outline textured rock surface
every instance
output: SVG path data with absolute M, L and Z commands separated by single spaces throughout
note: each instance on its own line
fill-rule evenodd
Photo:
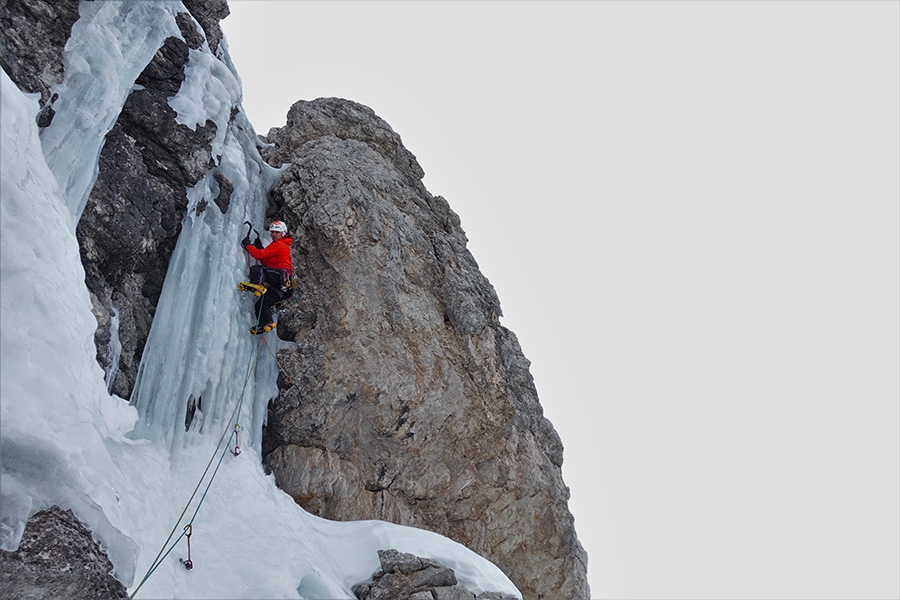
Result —
M 208 44 L 214 55 L 218 55 L 218 46 L 223 36 L 219 22 L 230 14 L 226 0 L 183 0 L 184 5 L 200 24 L 205 34 Z
M 381 569 L 372 575 L 372 581 L 355 586 L 354 593 L 359 600 L 476 600 L 475 594 L 458 584 L 454 571 L 428 559 L 391 549 L 378 551 Z M 477 596 L 477 600 L 506 600 L 502 594 L 495 592 L 485 592 Z
M 26 600 L 51 598 L 108 600 L 114 598 L 127 598 L 126 587 L 109 575 L 113 567 L 107 556 L 92 538 L 91 534 L 77 519 L 71 511 L 63 511 L 58 506 L 36 513 L 27 523 L 18 550 L 14 552 L 0 550 L 0 597 Z
M 499 300 L 468 251 L 459 220 L 443 198 L 430 195 L 421 182 L 423 171 L 388 125 L 367 108 L 351 102 L 327 99 L 294 105 L 285 127 L 270 131 L 267 158 L 271 164 L 292 163 L 273 192 L 273 210 L 290 225 L 301 286 L 279 323 L 279 335 L 297 341 L 296 349 L 281 351 L 280 360 L 291 376 L 279 379 L 282 394 L 272 405 L 264 443 L 265 460 L 281 486 L 309 511 L 333 519 L 379 518 L 430 529 L 457 540 L 497 563 L 529 598 L 587 598 L 586 557 L 576 537 L 561 473 L 562 444 L 544 417 L 524 358 L 514 335 L 499 324 Z M 185 191 L 215 166 L 209 148 L 216 129 L 211 122 L 193 129 L 177 124 L 167 101 L 180 87 L 190 52 L 207 41 L 215 53 L 222 35 L 217 21 L 228 12 L 224 0 L 190 0 L 176 20 L 182 36 L 168 38 L 142 73 L 100 155 L 99 174 L 77 230 L 88 285 L 98 321 L 97 360 L 110 371 L 111 315 L 117 309 L 122 350 L 112 392 L 129 397 L 163 280 L 187 204 Z M 52 87 L 64 78 L 62 52 L 78 12 L 77 0 L 0 0 L 0 63 L 24 91 L 39 92 L 45 105 L 39 120 L 52 120 Z M 218 196 L 197 210 L 227 210 L 234 186 L 217 172 Z
M 185 39 L 168 37 L 136 81 L 141 87 L 130 94 L 116 123 L 107 136 L 100 158 L 99 174 L 77 229 L 82 259 L 98 325 L 95 336 L 98 363 L 111 375 L 110 322 L 114 309 L 118 312 L 121 355 L 111 391 L 125 398 L 130 396 L 170 258 L 176 242 L 188 202 L 186 189 L 196 184 L 215 163 L 210 144 L 216 133 L 216 125 L 209 120 L 204 127 L 190 128 L 175 121 L 176 113 L 168 104 L 168 98 L 177 93 L 184 79 L 190 47 L 198 46 L 203 37 L 187 13 L 182 13 L 176 20 Z M 221 174 L 216 174 L 222 191 L 230 193 L 231 184 Z M 223 201 L 216 200 L 217 209 L 227 208 L 227 195 Z
M 63 50 L 70 35 L 72 26 L 79 16 L 79 0 L 0 0 L 0 65 L 21 90 L 41 94 L 40 103 L 43 107 L 51 96 L 50 87 L 63 81 L 64 76 L 63 59 Z
M 175 112 L 168 105 L 168 98 L 179 91 L 189 57 L 189 48 L 200 48 L 205 38 L 215 53 L 222 36 L 218 21 L 229 13 L 226 0 L 191 0 L 184 3 L 189 12 L 179 13 L 176 19 L 182 38 L 169 37 L 135 82 L 144 88 L 131 92 L 116 123 L 107 136 L 99 161 L 99 174 L 77 229 L 86 278 L 99 328 L 95 335 L 98 363 L 111 374 L 111 320 L 115 310 L 118 314 L 118 336 L 122 347 L 118 370 L 110 389 L 126 399 L 130 395 L 170 257 L 176 241 L 187 204 L 186 188 L 195 185 L 215 161 L 210 155 L 210 142 L 217 132 L 213 122 L 194 129 L 175 123 Z M 64 81 L 63 50 L 79 13 L 79 0 L 0 0 L 0 64 L 22 91 L 40 93 L 42 109 L 37 119 L 41 127 L 53 121 L 53 86 Z M 214 201 L 219 210 L 227 210 L 233 185 L 219 174 L 215 175 L 221 191 Z
M 525 357 L 514 335 L 499 324 L 500 308 L 496 294 L 468 251 L 459 220 L 443 198 L 430 195 L 421 183 L 422 170 L 391 128 L 367 107 L 337 98 L 295 103 L 284 127 L 269 131 L 265 157 L 272 165 L 291 163 L 272 192 L 272 213 L 289 224 L 301 289 L 279 322 L 279 335 L 297 342 L 296 348 L 280 351 L 279 360 L 291 377 L 279 380 L 283 392 L 271 407 L 264 439 L 264 459 L 279 485 L 309 511 L 332 520 L 381 519 L 426 528 L 459 541 L 499 565 L 528 598 L 587 598 L 586 555 L 577 539 L 561 472 L 563 448 L 557 433 L 543 415 Z

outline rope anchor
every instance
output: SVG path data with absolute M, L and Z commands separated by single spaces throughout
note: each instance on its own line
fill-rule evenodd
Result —
M 188 524 L 183 528 L 186 532 L 188 555 L 188 559 L 181 561 L 184 566 L 187 570 L 192 570 L 193 566 L 190 556 L 191 556 L 190 537 L 192 533 L 192 524 Z
M 234 456 L 238 456 L 241 452 L 238 443 L 239 437 L 238 439 L 238 434 L 240 430 L 240 424 L 235 423 L 234 427 L 235 443 L 235 447 L 232 453 Z

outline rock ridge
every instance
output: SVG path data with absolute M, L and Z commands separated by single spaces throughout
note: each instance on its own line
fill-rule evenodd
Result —
M 54 506 L 38 512 L 27 522 L 18 550 L 14 552 L 0 550 L 0 597 L 26 600 L 48 598 L 63 598 L 83 600 L 105 600 L 128 597 L 125 586 L 111 575 L 113 566 L 106 554 L 93 539 L 90 532 L 70 511 Z
M 442 197 L 430 195 L 421 182 L 422 170 L 396 134 L 370 110 L 353 102 L 332 98 L 294 103 L 285 127 L 270 129 L 262 155 L 272 165 L 288 164 L 271 193 L 270 215 L 286 221 L 294 238 L 293 253 L 300 285 L 278 322 L 279 335 L 297 345 L 279 352 L 279 361 L 288 376 L 279 377 L 280 396 L 271 403 L 263 441 L 264 462 L 278 484 L 307 510 L 322 517 L 341 520 L 381 519 L 432 530 L 466 545 L 500 566 L 527 598 L 587 598 L 586 554 L 578 541 L 567 505 L 569 492 L 562 479 L 563 444 L 542 411 L 526 359 L 514 334 L 500 324 L 500 302 L 466 246 L 467 241 L 458 217 Z
M 455 573 L 452 569 L 442 566 L 433 560 L 391 549 L 377 551 L 381 568 L 372 575 L 372 581 L 356 585 L 353 590 L 357 600 L 513 600 L 498 592 L 482 592 L 477 595 L 458 583 Z

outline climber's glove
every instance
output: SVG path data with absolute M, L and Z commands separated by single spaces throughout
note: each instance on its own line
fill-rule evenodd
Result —
M 250 239 L 248 234 L 241 242 L 241 246 L 242 248 L 246 248 L 246 246 L 251 245 Z
M 259 235 L 257 235 L 255 240 L 253 244 L 257 249 L 262 250 L 263 248 Z M 247 240 L 249 244 L 249 236 Z

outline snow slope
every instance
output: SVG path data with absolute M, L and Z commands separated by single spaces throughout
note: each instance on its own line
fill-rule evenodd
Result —
M 242 113 L 229 124 L 230 107 L 240 103 L 240 84 L 223 43 L 217 60 L 206 47 L 192 51 L 185 84 L 169 103 L 188 126 L 211 118 L 219 126 L 212 153 L 221 157 L 217 169 L 235 185 L 228 214 L 211 207 L 196 216 L 195 204 L 219 192 L 211 173 L 187 194 L 191 202 L 168 272 L 131 403 L 110 394 L 94 355 L 93 334 L 95 327 L 74 229 L 96 175 L 98 154 L 134 80 L 167 35 L 179 35 L 173 15 L 183 10 L 181 3 L 84 3 L 65 53 L 67 80 L 55 90 L 61 94 L 52 126 L 39 135 L 35 123 L 38 98 L 25 96 L 2 72 L 0 212 L 0 450 L 0 547 L 15 550 L 28 516 L 54 503 L 71 510 L 90 527 L 110 556 L 117 576 L 134 593 L 158 556 L 173 547 L 135 595 L 140 598 L 352 598 L 351 586 L 367 579 L 378 566 L 376 549 L 393 548 L 427 557 L 454 569 L 461 584 L 472 590 L 520 594 L 499 568 L 456 543 L 433 533 L 378 521 L 330 522 L 305 513 L 262 472 L 259 438 L 268 400 L 275 395 L 277 336 L 248 337 L 252 300 L 235 289 L 248 264 L 237 243 L 245 220 L 263 223 L 267 191 L 279 174 L 258 157 L 255 132 Z M 203 395 L 202 409 L 186 432 L 183 418 L 188 398 Z M 190 572 L 177 560 L 188 555 L 184 527 L 192 524 Z M 236 422 L 240 424 L 240 456 L 228 452 Z

